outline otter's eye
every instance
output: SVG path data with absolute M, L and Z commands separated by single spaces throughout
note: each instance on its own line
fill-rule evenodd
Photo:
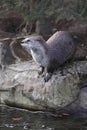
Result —
M 27 42 L 30 42 L 30 40 L 27 40 Z

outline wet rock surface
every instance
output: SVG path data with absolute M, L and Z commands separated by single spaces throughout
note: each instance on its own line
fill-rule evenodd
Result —
M 63 69 L 64 75 L 61 75 L 60 71 L 54 72 L 54 73 L 50 81 L 46 83 L 45 84 L 43 77 L 38 77 L 38 73 L 39 67 L 32 61 L 28 62 L 23 62 L 18 64 L 14 64 L 7 67 L 7 69 L 3 72 L 0 73 L 1 74 L 0 77 L 1 80 L 0 85 L 0 102 L 3 103 L 10 105 L 14 104 L 13 105 L 24 108 L 38 110 L 47 110 L 54 109 L 54 110 L 58 109 L 63 108 L 75 101 L 77 99 L 80 92 L 80 89 L 79 84 L 81 79 L 80 79 L 83 75 L 87 75 L 87 72 L 85 71 L 87 67 L 87 61 L 75 62 L 71 65 L 70 64 Z M 81 100 L 85 100 L 80 102 L 86 102 L 85 101 L 86 98 L 81 98 Z M 85 107 L 85 104 L 83 103 L 83 104 L 81 103 L 81 106 Z

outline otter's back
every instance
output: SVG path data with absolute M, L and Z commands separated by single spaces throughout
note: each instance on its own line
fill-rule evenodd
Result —
M 50 37 L 46 43 L 47 43 L 49 47 L 50 59 L 54 61 L 56 60 L 59 64 L 62 64 L 66 61 L 71 58 L 75 51 L 75 46 L 72 39 L 70 35 L 67 31 L 58 31 L 51 37 Z

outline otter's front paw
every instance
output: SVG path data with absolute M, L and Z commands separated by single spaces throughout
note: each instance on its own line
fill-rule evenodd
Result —
M 5 69 L 6 71 L 7 66 L 6 65 L 2 65 L 2 73 Z
M 40 69 L 38 72 L 38 75 L 42 75 L 43 73 Z
M 47 82 L 51 79 L 52 75 L 52 73 L 47 73 L 44 77 L 44 81 Z
M 40 70 L 38 71 L 38 75 L 42 75 L 44 71 L 44 67 L 42 66 L 40 66 Z

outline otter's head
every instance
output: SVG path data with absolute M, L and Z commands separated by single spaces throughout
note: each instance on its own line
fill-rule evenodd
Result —
M 42 46 L 46 46 L 42 44 L 46 44 L 45 43 L 44 39 L 40 36 L 30 36 L 26 38 L 22 41 L 21 45 L 27 50 L 27 51 L 32 49 L 32 50 L 36 48 L 37 49 L 41 48 Z
M 47 51 L 47 46 L 44 39 L 40 36 L 29 36 L 29 37 L 24 39 L 21 44 L 27 51 L 29 53 L 30 52 L 34 60 L 38 63 L 42 65 L 42 64 L 46 64 L 41 62 L 43 61 L 44 62 L 43 60 L 45 59 Z

